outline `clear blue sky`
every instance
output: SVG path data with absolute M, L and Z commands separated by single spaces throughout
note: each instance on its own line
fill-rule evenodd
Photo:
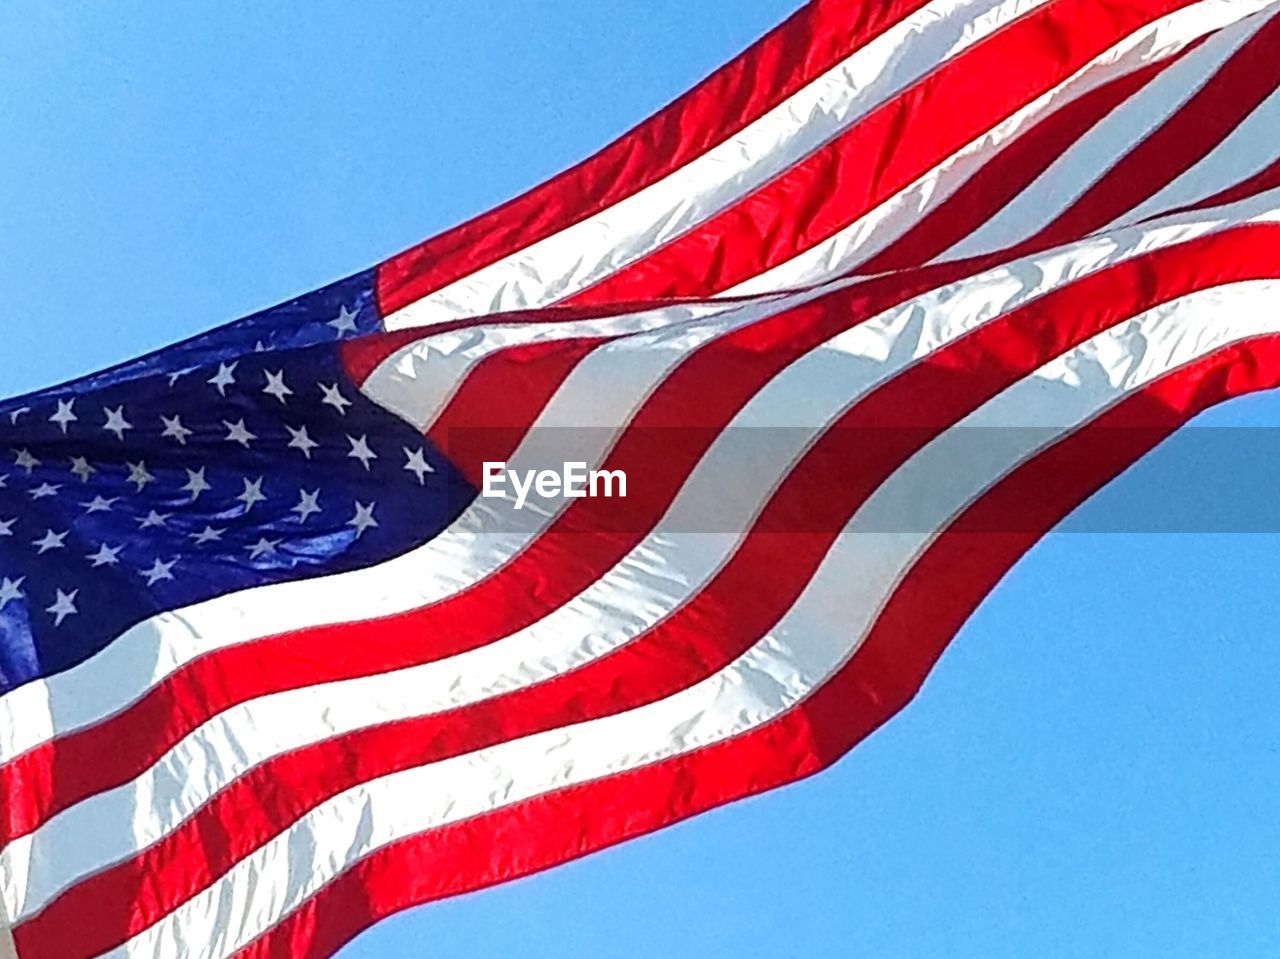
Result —
M 966 957 L 1273 957 L 1280 954 L 1280 645 L 1280 536 L 1086 533 L 1171 508 L 1192 519 L 1222 504 L 1267 504 L 1277 496 L 1278 443 L 1240 431 L 1211 455 L 1186 438 L 1146 460 L 1026 557 L 965 628 L 915 705 L 826 775 L 525 881 L 406 913 L 373 929 L 343 951 L 345 959 L 508 956 L 553 957 Z M 12 394 L 119 360 L 347 274 L 530 185 L 587 153 L 689 85 L 793 8 L 789 0 L 497 0 L 428 4 L 419 0 L 87 3 L 9 0 L 0 7 L 0 300 L 5 326 L 0 392 Z M 1214 412 L 1201 423 L 1270 426 L 1280 423 L 1280 397 L 1250 398 Z

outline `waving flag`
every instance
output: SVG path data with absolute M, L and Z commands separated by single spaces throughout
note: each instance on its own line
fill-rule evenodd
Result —
M 1205 406 L 1280 383 L 1280 3 L 1254 0 L 843 0 L 810 4 L 700 86 L 577 167 L 512 202 L 354 277 L 106 372 L 0 404 L 0 925 L 18 959 L 322 957 L 393 911 L 534 871 L 823 769 L 906 705 L 970 611 L 1029 547 L 1071 509 Z M 492 463 L 521 477 L 574 464 L 626 478 L 626 495 L 568 497 L 551 486 L 484 490 Z

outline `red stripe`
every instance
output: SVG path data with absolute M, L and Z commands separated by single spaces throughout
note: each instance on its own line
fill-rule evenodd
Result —
M 1173 181 L 1211 151 L 1280 85 L 1280 17 L 1273 17 L 1216 72 L 1206 84 L 1161 126 L 1113 166 L 1068 209 L 1030 240 L 1023 249 L 1044 249 L 1083 236 L 1110 223 Z
M 808 700 L 767 725 L 734 739 L 619 775 L 550 793 L 477 817 L 401 840 L 372 854 L 338 877 L 267 933 L 235 954 L 234 959 L 323 959 L 377 920 L 409 907 L 526 875 L 663 827 L 703 811 L 808 776 L 832 764 L 908 703 L 963 622 L 1010 567 L 1063 516 L 1199 411 L 1229 398 L 1280 384 L 1280 338 L 1271 336 L 1228 347 L 1145 388 L 1088 426 L 1021 467 L 976 502 L 913 566 L 854 657 Z M 1011 513 L 1024 523 L 1016 532 L 973 532 L 1011 527 L 989 525 Z
M 410 329 L 364 336 L 339 343 L 337 347 L 340 360 L 354 386 L 361 387 L 376 368 L 405 346 L 424 338 L 422 329 Z
M 445 285 L 601 211 L 665 177 L 746 127 L 817 77 L 922 6 L 925 0 L 887 0 L 881 3 L 851 3 L 846 0 L 820 0 L 805 7 L 698 86 L 590 158 L 522 196 L 388 260 L 377 269 L 377 292 L 381 314 L 387 316 Z
M 858 266 L 856 272 L 870 274 L 908 268 L 928 262 L 981 226 L 1042 174 L 1062 153 L 1114 109 L 1199 44 L 1198 40 L 1176 56 L 1114 79 L 1062 107 L 1023 133 L 994 155 L 951 196 L 880 253 Z
M 566 378 L 591 351 L 614 337 L 583 338 L 521 344 L 488 356 L 467 374 L 457 391 L 427 431 L 427 436 L 440 452 L 444 453 L 473 487 L 479 487 L 483 481 L 482 470 L 484 461 L 507 461 Z
M 1191 0 L 1140 0 L 1119 5 L 1101 5 L 1095 0 L 1053 0 L 976 45 L 875 110 L 840 137 L 736 205 L 687 234 L 567 301 L 575 303 L 606 303 L 614 300 L 699 294 L 727 289 L 786 261 L 832 236 L 1052 87 L 1141 26 L 1187 4 Z
M 142 855 L 79 883 L 19 927 L 21 942 L 52 942 L 71 920 L 93 930 L 60 959 L 75 959 L 109 949 L 166 914 L 311 808 L 359 782 L 526 735 L 627 710 L 670 695 L 727 666 L 764 635 L 795 600 L 854 511 L 905 459 L 944 429 L 1042 363 L 1128 317 L 1209 285 L 1280 275 L 1280 229 L 1257 227 L 1154 253 L 1076 282 L 1005 316 L 958 341 L 878 389 L 843 416 L 804 457 L 770 501 L 739 552 L 692 602 L 617 652 L 562 677 L 468 707 L 345 735 L 269 761 L 230 786 L 176 831 Z M 1216 267 L 1193 269 L 1210 256 Z

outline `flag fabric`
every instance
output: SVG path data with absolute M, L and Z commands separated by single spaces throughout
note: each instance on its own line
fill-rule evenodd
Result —
M 372 270 L 114 369 L 0 404 L 0 917 L 19 959 L 324 957 L 388 913 L 532 872 L 823 769 L 905 706 L 969 613 L 1018 558 L 1075 506 L 1206 406 L 1280 381 L 1280 3 L 1255 0 L 835 0 L 810 4 L 682 98 L 565 174 Z M 522 475 L 572 462 L 625 477 L 627 495 L 568 497 L 549 487 L 485 496 L 486 462 Z

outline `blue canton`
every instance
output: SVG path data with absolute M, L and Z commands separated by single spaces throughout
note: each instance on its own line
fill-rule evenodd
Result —
M 476 491 L 424 437 L 402 420 L 364 398 L 345 376 L 335 342 L 379 329 L 370 274 L 363 274 L 192 340 L 64 386 L 42 391 L 0 406 L 0 692 L 70 667 L 91 656 L 132 625 L 154 614 L 246 587 L 360 568 L 380 562 L 432 539 L 469 504 Z

